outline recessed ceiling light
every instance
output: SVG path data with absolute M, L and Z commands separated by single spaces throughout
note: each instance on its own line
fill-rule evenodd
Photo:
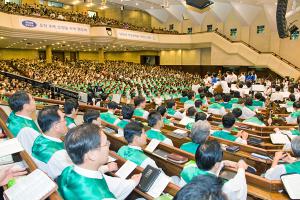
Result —
M 4 37 L 0 37 L 0 39 L 4 39 Z

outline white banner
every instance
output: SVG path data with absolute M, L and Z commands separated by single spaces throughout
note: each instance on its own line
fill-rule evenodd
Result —
M 134 40 L 143 41 L 154 42 L 158 42 L 158 36 L 156 34 L 148 33 L 144 33 L 140 32 L 132 31 L 117 29 L 117 38 L 121 39 Z
M 49 32 L 72 34 L 89 35 L 90 33 L 90 26 L 85 24 L 74 23 L 61 21 L 55 20 L 42 19 L 38 18 L 21 17 L 20 16 L 19 21 L 20 28 L 30 30 L 42 31 Z

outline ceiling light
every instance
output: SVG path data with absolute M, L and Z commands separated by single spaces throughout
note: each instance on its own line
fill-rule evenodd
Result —
M 4 39 L 4 37 L 0 37 L 0 39 Z
M 140 4 L 137 2 L 134 4 L 137 6 Z

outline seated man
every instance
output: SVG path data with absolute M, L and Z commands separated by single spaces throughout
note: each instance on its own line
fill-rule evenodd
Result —
M 286 174 L 295 173 L 300 174 L 300 136 L 296 136 L 291 142 L 291 147 L 293 154 L 296 157 L 292 157 L 289 153 L 280 152 L 276 152 L 273 161 L 271 168 L 265 173 L 265 178 L 271 180 L 280 180 L 280 176 L 284 174 Z M 278 164 L 280 160 L 282 160 L 288 164 Z
M 224 94 L 223 97 L 223 102 L 220 103 L 220 105 L 224 106 L 225 109 L 231 109 L 232 107 L 232 103 L 230 103 L 231 97 L 231 95 L 229 94 Z
M 220 104 L 218 103 L 221 101 L 222 97 L 220 95 L 216 95 L 215 100 L 216 102 L 209 105 L 208 108 L 208 113 L 210 113 L 216 115 L 220 115 L 222 116 L 226 114 L 227 113 L 224 107 L 225 106 L 223 106 Z
M 227 199 L 234 200 L 239 200 L 243 199 L 243 200 L 247 199 L 247 187 L 245 175 L 245 171 L 248 166 L 242 159 L 237 163 L 230 161 L 222 161 L 223 157 L 223 153 L 220 144 L 216 141 L 208 141 L 201 145 L 197 150 L 195 156 L 196 161 L 190 161 L 186 163 L 181 173 L 180 172 L 181 180 L 181 184 L 182 186 L 186 184 L 191 182 L 194 178 L 200 175 L 209 176 L 214 176 L 218 177 L 220 172 L 224 166 L 232 167 L 237 169 L 237 173 L 235 177 L 225 182 L 222 188 L 223 193 L 227 196 Z
M 256 112 L 255 111 L 250 109 L 252 107 L 248 108 L 250 107 L 246 105 L 246 100 L 244 99 L 240 99 L 239 104 L 235 104 L 233 107 L 233 109 L 236 108 L 240 108 L 242 112 L 242 115 L 239 117 L 242 119 L 247 119 L 256 115 Z M 248 99 L 248 105 L 249 103 L 250 99 L 249 101 Z
M 197 112 L 204 112 L 201 110 L 202 102 L 202 101 L 198 99 L 198 100 L 195 101 L 195 107 Z
M 255 99 L 254 101 L 253 99 L 253 103 L 252 106 L 262 108 L 266 107 L 265 106 L 265 105 L 264 101 L 261 100 L 263 96 L 262 93 L 258 92 L 254 95 Z
M 221 178 L 214 176 L 201 175 L 196 177 L 191 181 L 191 182 L 187 184 L 179 190 L 174 198 L 174 200 L 189 200 L 193 199 L 202 200 L 225 200 L 227 199 L 223 193 L 222 192 L 223 181 Z
M 94 110 L 90 109 L 86 111 L 83 116 L 84 123 L 91 123 L 95 124 L 99 126 L 101 126 L 100 112 L 96 110 Z
M 265 127 L 267 125 L 259 118 L 262 118 L 262 116 L 253 116 L 255 117 L 251 117 L 245 120 L 243 120 L 243 123 L 254 125 L 259 126 Z
M 300 115 L 300 101 L 297 101 L 293 103 L 294 112 L 293 112 L 287 117 L 286 118 L 286 122 L 289 124 L 296 124 L 297 122 L 297 117 L 299 117 Z
M 110 101 L 108 104 L 108 111 L 100 114 L 100 119 L 106 122 L 107 123 L 116 125 L 117 124 L 120 122 L 119 118 L 114 114 L 115 112 L 119 107 L 117 103 L 113 101 Z
M 232 113 L 234 116 L 237 122 L 238 121 L 239 123 L 240 119 L 239 118 L 242 114 L 242 110 L 239 108 L 234 108 L 233 110 L 232 108 Z
M 165 125 L 170 125 L 172 126 L 175 125 L 171 122 L 172 121 L 167 118 L 167 110 L 165 106 L 159 106 L 158 105 L 157 110 L 161 115 L 163 119 L 163 121 Z
M 67 153 L 64 147 L 64 143 L 60 138 L 66 135 L 68 129 L 66 125 L 66 121 L 62 112 L 56 107 L 46 107 L 40 111 L 38 115 L 38 123 L 43 133 L 36 138 L 33 144 L 32 149 L 32 156 L 38 167 L 46 173 L 54 180 L 59 176 L 64 169 L 72 164 L 72 162 Z
M 284 98 L 282 94 L 280 93 L 281 87 L 280 86 L 276 86 L 275 88 L 275 92 L 271 94 L 270 100 L 271 102 L 275 101 L 279 101 L 282 102 Z
M 227 140 L 236 142 L 244 144 L 247 144 L 248 133 L 244 131 L 241 131 L 236 135 L 235 136 L 231 134 L 232 129 L 235 123 L 235 117 L 231 114 L 233 113 L 228 113 L 222 117 L 222 120 L 223 130 L 213 132 L 212 136 L 220 138 Z
M 163 126 L 164 125 L 160 113 L 156 112 L 151 112 L 148 117 L 148 125 L 152 128 L 146 132 L 147 137 L 150 139 L 156 139 L 166 144 L 173 146 L 172 140 L 171 140 L 168 138 L 163 134 L 162 134 L 160 130 Z
M 65 139 L 65 147 L 71 159 L 75 165 L 67 167 L 58 178 L 57 182 L 60 195 L 66 200 L 81 199 L 125 199 L 132 191 L 136 187 L 140 180 L 141 174 L 132 176 L 131 180 L 108 176 L 98 170 L 100 167 L 107 163 L 108 159 L 110 142 L 108 141 L 106 136 L 99 127 L 93 124 L 84 124 L 72 129 L 70 129 Z
M 21 144 L 28 154 L 31 154 L 31 148 L 34 141 L 40 134 L 40 130 L 32 118 L 35 113 L 36 109 L 35 101 L 32 96 L 24 91 L 16 91 L 9 99 L 9 106 L 12 111 L 9 116 L 6 123 L 8 128 L 13 135 L 13 136 L 17 138 Z
M 186 116 L 183 117 L 179 123 L 186 126 L 184 127 L 188 129 L 191 130 L 192 127 L 195 122 L 195 115 L 197 111 L 196 111 L 195 107 L 189 107 L 186 112 Z
M 146 105 L 146 101 L 144 97 L 142 96 L 138 96 L 134 98 L 134 103 L 135 107 L 134 114 L 132 115 L 136 116 L 141 117 L 145 119 L 147 119 L 149 114 L 149 112 L 145 110 L 144 109 Z
M 123 119 L 116 125 L 122 129 L 124 129 L 124 128 L 132 119 L 134 111 L 134 108 L 130 105 L 123 105 L 122 107 L 122 111 L 121 111 L 123 118 Z
M 176 104 L 174 100 L 171 100 L 167 102 L 167 107 L 166 105 L 167 109 L 167 113 L 169 116 L 177 118 L 182 119 L 183 117 L 182 113 L 176 110 Z
M 124 136 L 129 145 L 125 146 L 122 146 L 118 151 L 118 155 L 122 157 L 127 160 L 129 160 L 141 167 L 144 168 L 148 165 L 150 165 L 156 168 L 158 168 L 154 160 L 150 158 L 143 152 L 142 148 L 145 148 L 147 144 L 147 137 L 144 130 L 144 126 L 141 122 L 134 121 L 127 124 L 124 129 Z
M 186 110 L 190 107 L 194 106 L 195 105 L 194 100 L 194 95 L 195 95 L 194 91 L 189 91 L 187 95 L 188 99 L 188 100 L 184 102 L 184 109 Z
M 181 145 L 180 148 L 181 149 L 190 153 L 195 154 L 198 147 L 198 146 L 202 144 L 206 141 L 210 134 L 210 124 L 206 121 L 199 120 L 193 125 L 190 136 L 192 140 L 191 142 L 188 142 Z
M 75 120 L 77 116 L 79 105 L 77 100 L 73 99 L 66 99 L 64 105 L 65 118 L 66 120 L 68 129 L 70 129 L 77 126 L 76 125 Z

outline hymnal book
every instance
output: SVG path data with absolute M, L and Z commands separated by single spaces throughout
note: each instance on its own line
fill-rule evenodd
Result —
M 38 169 L 37 169 L 25 177 L 23 178 L 10 188 L 5 191 L 4 192 L 4 198 L 8 200 L 43 200 L 45 199 L 52 193 L 57 190 L 57 186 L 45 173 Z
M 172 153 L 168 155 L 167 158 L 169 161 L 179 164 L 182 164 L 188 161 L 188 158 L 175 153 Z
M 181 138 L 179 139 L 184 138 L 188 136 L 187 131 L 181 129 L 177 129 L 175 130 L 170 134 L 173 136 L 177 138 Z
M 18 140 L 17 138 L 13 138 L 13 139 L 6 140 L 2 142 L 0 142 L 0 157 L 6 156 L 9 155 L 20 152 L 24 150 L 22 146 Z
M 272 133 L 274 134 L 270 134 L 270 137 L 273 144 L 286 144 L 290 143 L 290 141 L 287 135 L 279 133 Z
M 139 188 L 144 192 L 148 192 L 151 187 L 161 172 L 160 170 L 149 165 L 148 164 L 144 170 L 143 170 L 141 179 L 138 185 Z
M 127 160 L 120 168 L 115 174 L 119 177 L 125 179 L 130 175 L 137 166 L 136 164 L 128 160 Z
M 167 160 L 169 153 L 160 149 L 155 149 L 157 150 L 154 150 L 153 154 L 157 156 L 166 160 Z
M 160 141 L 156 139 L 152 139 L 145 149 L 147 151 L 152 153 L 156 148 L 159 144 L 160 142 Z
M 285 189 L 288 194 L 290 198 L 290 199 L 297 200 L 295 199 L 300 199 L 300 192 L 299 188 L 300 182 L 300 174 L 286 174 L 281 176 L 281 179 Z
M 155 199 L 159 197 L 167 186 L 170 181 L 170 178 L 162 172 L 162 173 L 159 174 L 159 175 L 154 182 L 153 185 L 152 185 L 147 193 L 148 194 L 154 198 L 155 198 Z

